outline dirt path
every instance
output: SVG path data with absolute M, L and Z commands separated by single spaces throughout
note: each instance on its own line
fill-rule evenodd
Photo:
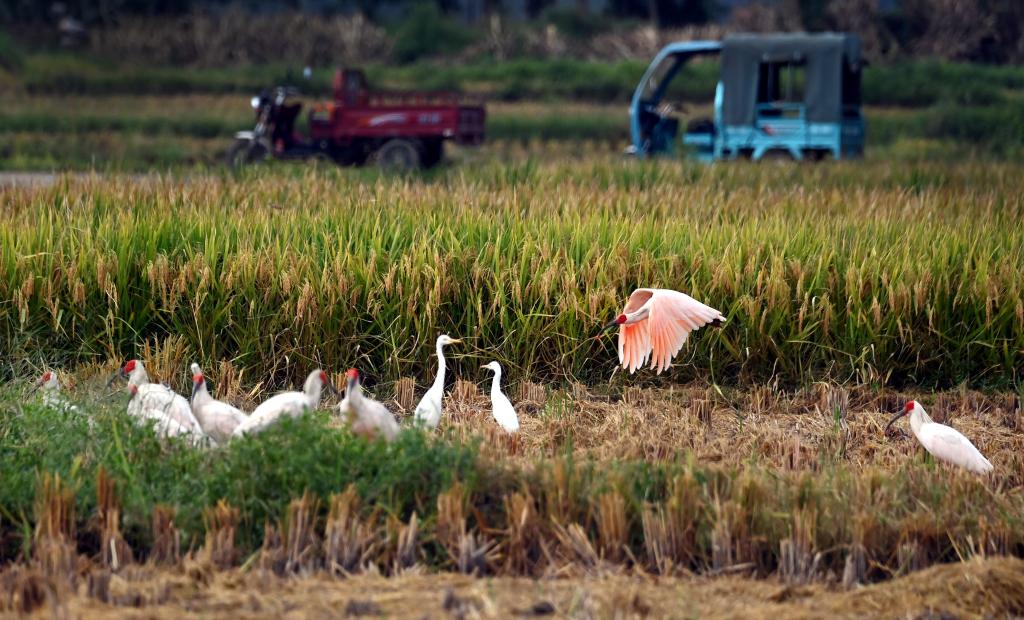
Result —
M 43 185 L 51 185 L 55 182 L 59 175 L 51 172 L 22 172 L 9 171 L 5 172 L 0 172 L 0 188 L 20 186 Z

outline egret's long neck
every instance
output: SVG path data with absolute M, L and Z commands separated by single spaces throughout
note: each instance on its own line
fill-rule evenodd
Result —
M 438 360 L 438 371 L 431 389 L 439 389 L 443 390 L 445 380 L 446 362 L 443 352 L 443 346 L 439 341 L 436 345 L 436 352 Z
M 349 381 L 346 392 L 346 395 L 351 405 L 356 406 L 362 402 L 363 396 L 360 383 L 356 381 Z
M 494 375 L 492 380 L 491 393 L 492 395 L 500 393 L 500 384 L 502 372 L 500 368 L 495 370 L 494 371 Z

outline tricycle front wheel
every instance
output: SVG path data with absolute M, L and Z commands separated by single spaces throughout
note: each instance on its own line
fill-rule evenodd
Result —
M 237 139 L 229 150 L 226 159 L 228 165 L 234 169 L 239 169 L 244 166 L 262 161 L 269 156 L 269 150 L 261 142 L 244 139 Z

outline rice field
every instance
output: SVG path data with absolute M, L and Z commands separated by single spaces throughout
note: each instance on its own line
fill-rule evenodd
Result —
M 267 616 L 351 607 L 351 614 L 401 616 L 411 609 L 462 617 L 552 613 L 565 617 L 660 617 L 679 613 L 677 597 L 686 597 L 702 616 L 810 616 L 822 608 L 847 616 L 937 613 L 1000 617 L 1024 612 L 1019 556 L 1024 555 L 1024 421 L 1019 398 L 1024 349 L 1022 166 L 1010 161 L 869 160 L 822 165 L 695 165 L 625 160 L 605 149 L 542 142 L 510 144 L 425 175 L 387 177 L 368 170 L 272 166 L 234 176 L 223 172 L 132 176 L 108 174 L 63 177 L 54 184 L 0 188 L 0 564 L 0 608 L 93 617 L 135 604 L 152 613 Z M 349 366 L 363 370 L 370 392 L 406 420 L 434 375 L 433 340 L 441 332 L 464 339 L 447 349 L 450 383 L 439 433 L 404 432 L 393 445 L 357 437 L 328 409 L 209 451 L 159 439 L 126 416 L 127 395 L 106 388 L 106 379 L 126 358 L 142 358 L 155 378 L 187 394 L 189 361 L 204 365 L 214 394 L 247 410 L 272 393 L 299 385 L 311 368 L 324 367 L 337 385 Z M 683 290 L 727 315 L 723 329 L 697 331 L 668 374 L 617 371 L 615 340 L 593 338 L 638 285 Z M 885 436 L 884 423 L 912 397 L 971 439 L 996 467 L 987 477 L 955 470 L 929 457 L 908 430 Z M 520 413 L 521 433 L 508 438 L 491 419 L 482 364 L 493 358 L 507 369 L 503 387 Z M 49 409 L 27 390 L 43 369 L 56 369 L 78 414 Z

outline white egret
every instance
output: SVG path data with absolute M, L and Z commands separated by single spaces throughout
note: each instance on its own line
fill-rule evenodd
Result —
M 509 433 L 516 433 L 519 429 L 519 422 L 515 409 L 509 400 L 502 392 L 500 386 L 500 382 L 502 374 L 502 369 L 500 365 L 497 361 L 492 361 L 480 368 L 489 368 L 494 373 L 491 388 L 492 413 L 495 419 L 502 428 Z
M 447 345 L 460 343 L 460 340 L 451 338 L 447 335 L 440 335 L 436 341 L 436 351 L 438 362 L 438 372 L 432 385 L 420 401 L 415 410 L 414 419 L 415 423 L 431 429 L 437 428 L 442 416 L 443 395 L 445 380 L 446 363 L 442 348 Z

